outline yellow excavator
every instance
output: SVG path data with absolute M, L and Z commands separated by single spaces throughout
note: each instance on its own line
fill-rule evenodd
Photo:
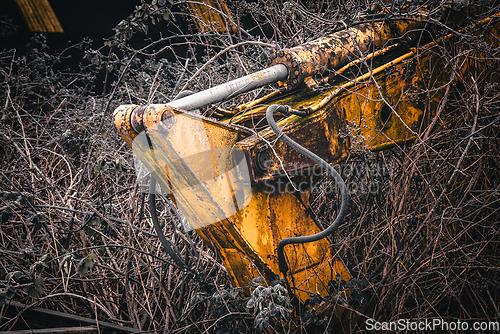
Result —
M 437 37 L 424 19 L 410 18 L 396 20 L 374 19 L 370 22 L 350 27 L 296 47 L 276 51 L 269 59 L 266 69 L 215 87 L 176 99 L 166 104 L 122 105 L 114 111 L 114 121 L 119 134 L 143 163 L 200 237 L 219 254 L 235 287 L 249 286 L 251 280 L 262 276 L 269 282 L 278 277 L 286 279 L 292 292 L 303 302 L 312 294 L 328 295 L 329 282 L 339 277 L 347 282 L 352 276 L 327 239 L 341 223 L 349 209 L 349 192 L 341 177 L 332 165 L 341 161 L 361 142 L 364 148 L 375 151 L 418 140 L 441 101 L 450 75 L 437 53 L 440 47 L 453 45 L 454 33 Z M 334 178 L 340 202 L 334 222 L 319 222 L 309 205 L 312 190 L 325 173 Z M 272 83 L 279 88 L 263 97 L 227 110 L 219 108 L 220 120 L 203 116 L 195 111 Z M 495 15 L 474 24 L 482 27 L 484 42 L 497 47 L 500 34 L 500 15 Z M 346 134 L 354 127 L 358 130 L 357 140 Z M 460 71 L 467 71 L 468 65 L 464 64 Z

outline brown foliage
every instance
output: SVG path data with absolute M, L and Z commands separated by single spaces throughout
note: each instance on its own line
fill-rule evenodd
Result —
M 210 63 L 193 79 L 192 89 L 206 88 L 260 69 L 271 49 L 249 42 L 215 57 L 218 52 L 234 44 L 253 40 L 250 34 L 241 28 L 235 36 L 219 33 L 186 33 L 186 41 L 173 43 L 168 38 L 136 51 L 126 44 L 113 45 L 123 52 L 123 59 L 106 58 L 97 50 L 94 67 L 72 74 L 51 71 L 58 56 L 50 56 L 39 47 L 24 57 L 13 51 L 0 52 L 0 69 L 5 81 L 1 84 L 0 171 L 0 288 L 3 295 L 14 288 L 14 300 L 155 332 L 183 333 L 253 331 L 253 316 L 245 310 L 245 300 L 238 293 L 219 299 L 224 291 L 232 291 L 226 272 L 214 253 L 193 233 L 183 234 L 180 218 L 167 199 L 160 197 L 156 205 L 166 234 L 196 274 L 186 273 L 172 264 L 154 234 L 144 196 L 136 182 L 131 152 L 116 135 L 110 110 L 120 103 L 168 102 L 203 64 Z M 387 321 L 439 318 L 498 322 L 500 277 L 499 255 L 500 186 L 499 97 L 500 61 L 497 36 L 490 45 L 480 41 L 478 34 L 489 34 L 478 25 L 456 35 L 455 47 L 443 46 L 439 53 L 451 78 L 431 124 L 413 144 L 375 153 L 362 151 L 350 156 L 346 164 L 383 167 L 386 173 L 352 173 L 348 180 L 362 184 L 377 183 L 378 192 L 353 192 L 350 215 L 331 241 L 353 275 L 368 282 L 364 289 L 365 304 L 328 304 L 344 312 L 326 312 L 287 324 L 287 329 L 313 332 L 318 318 L 341 332 L 364 332 L 366 318 Z M 428 7 L 426 19 L 441 34 L 456 32 L 455 22 L 446 21 L 446 13 L 455 10 L 472 23 L 499 11 L 500 7 L 492 5 L 477 16 L 469 16 L 457 1 L 414 1 L 414 7 L 375 1 L 354 1 L 250 2 L 231 7 L 234 17 L 254 18 L 254 30 L 264 32 L 265 42 L 283 47 L 293 46 L 339 28 L 341 19 L 349 26 L 360 20 L 359 10 L 376 13 L 385 7 L 387 16 L 409 17 Z M 102 63 L 116 69 L 117 79 L 109 94 L 99 95 L 88 88 Z M 177 43 L 207 51 L 204 59 L 174 54 L 176 60 L 169 63 L 157 58 L 162 50 L 176 50 Z M 326 221 L 336 213 L 335 199 L 319 194 L 312 201 L 316 211 Z M 223 106 L 261 97 L 268 89 L 227 102 Z M 2 319 L 0 330 L 7 330 L 22 318 Z M 470 65 L 467 72 L 461 71 L 465 62 Z

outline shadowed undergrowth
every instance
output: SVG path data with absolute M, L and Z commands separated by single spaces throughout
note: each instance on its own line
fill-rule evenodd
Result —
M 43 36 L 34 36 L 26 50 L 4 50 L 0 52 L 0 105 L 2 116 L 0 131 L 0 296 L 1 313 L 10 299 L 61 311 L 96 318 L 148 331 L 171 333 L 220 333 L 261 332 L 273 327 L 279 332 L 364 332 L 366 318 L 381 321 L 441 318 L 448 320 L 499 321 L 500 274 L 499 231 L 500 190 L 499 49 L 480 41 L 477 36 L 489 33 L 478 25 L 456 35 L 454 48 L 440 48 L 440 56 L 451 79 L 430 123 L 415 142 L 376 153 L 360 149 L 343 162 L 345 181 L 361 185 L 351 192 L 351 209 L 346 221 L 330 240 L 356 280 L 350 283 L 337 280 L 328 299 L 313 295 L 299 316 L 289 318 L 291 304 L 282 281 L 268 282 L 264 288 L 256 278 L 247 297 L 242 289 L 233 288 L 217 254 L 203 244 L 195 232 L 184 232 L 182 218 L 166 197 L 157 196 L 156 207 L 165 235 L 192 270 L 187 272 L 176 267 L 163 250 L 152 225 L 146 196 L 137 185 L 132 153 L 113 128 L 112 111 L 120 105 L 170 102 L 187 82 L 189 90 L 202 90 L 263 68 L 273 48 L 292 47 L 362 19 L 362 15 L 384 13 L 385 17 L 422 15 L 442 35 L 457 31 L 454 22 L 446 21 L 449 12 L 474 22 L 499 11 L 500 7 L 491 5 L 475 17 L 460 2 L 414 1 L 412 6 L 353 1 L 243 2 L 230 7 L 233 16 L 252 21 L 251 31 L 241 28 L 233 35 L 212 30 L 198 34 L 193 26 L 181 27 L 179 21 L 192 16 L 184 6 L 143 4 L 123 22 L 101 49 L 92 49 L 87 41 L 73 46 L 88 55 L 77 70 L 62 70 L 67 51 L 52 53 Z M 337 209 L 337 199 L 325 190 L 331 181 L 327 176 L 309 201 L 322 222 L 332 221 Z M 145 34 L 144 26 L 153 27 L 151 16 L 155 25 L 166 24 L 182 40 Z M 221 104 L 222 109 L 258 98 L 273 90 L 269 86 Z M 6 319 L 0 312 L 1 330 L 8 330 L 22 318 Z M 153 38 L 155 41 L 135 50 L 130 38 Z M 105 93 L 96 93 L 96 80 L 105 76 Z M 201 110 L 206 116 L 223 118 L 215 107 Z M 178 45 L 189 50 L 180 55 Z M 468 63 L 468 72 L 460 70 Z

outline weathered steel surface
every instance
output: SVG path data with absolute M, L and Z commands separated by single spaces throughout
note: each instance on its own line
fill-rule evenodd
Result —
M 194 228 L 199 228 L 228 217 L 227 212 L 231 212 L 230 207 L 232 195 L 229 187 L 212 187 L 206 188 L 204 184 L 222 175 L 227 176 L 234 166 L 228 155 L 223 151 L 232 147 L 248 133 L 240 129 L 199 116 L 187 113 L 167 105 L 152 105 L 144 107 L 126 105 L 118 108 L 115 112 L 115 124 L 120 134 L 131 147 L 140 160 L 145 163 L 149 170 L 155 177 L 164 191 L 171 190 L 175 196 L 174 200 L 182 203 L 183 214 L 187 217 Z M 140 129 L 148 128 L 148 137 Z
M 233 147 L 250 134 L 217 122 L 184 112 L 167 105 L 151 105 L 147 107 L 131 106 L 120 106 L 115 112 L 115 123 L 120 134 L 161 184 L 163 189 L 170 189 L 175 195 L 173 200 L 188 206 L 183 213 L 188 216 L 189 221 L 206 243 L 218 251 L 235 285 L 240 286 L 248 286 L 253 277 L 263 276 L 271 282 L 279 272 L 278 262 L 275 256 L 275 250 L 279 241 L 285 237 L 315 233 L 321 231 L 295 195 L 286 192 L 272 191 L 265 186 L 253 184 L 251 190 L 251 198 L 246 206 L 231 215 L 226 215 L 229 194 L 201 189 L 197 192 L 183 191 L 189 184 L 201 182 L 192 178 L 207 180 L 212 178 L 210 166 L 217 163 L 211 154 L 202 156 L 208 161 L 199 160 L 198 150 L 207 144 L 195 134 L 206 133 L 210 146 L 203 148 L 215 152 L 221 147 Z M 305 291 L 296 293 L 304 299 L 308 299 L 307 289 L 321 293 L 327 291 L 329 281 L 339 274 L 345 279 L 350 279 L 349 274 L 340 260 L 334 257 L 328 241 L 323 240 L 302 246 L 291 246 L 287 256 L 296 287 Z M 155 134 L 154 128 L 165 119 L 165 115 L 173 119 L 179 135 L 163 139 L 162 133 Z M 174 147 L 183 149 L 182 155 L 187 161 L 178 165 L 175 173 L 172 161 L 180 160 Z M 139 131 L 146 127 L 150 136 L 150 142 L 141 139 Z M 197 156 L 198 160 L 193 163 L 189 161 L 189 156 Z M 154 149 L 149 146 L 153 143 Z
M 183 201 L 192 201 L 202 208 L 192 220 L 197 231 L 206 243 L 218 250 L 235 286 L 247 286 L 252 278 L 262 275 L 271 281 L 276 274 L 280 274 L 275 252 L 278 242 L 286 237 L 315 234 L 320 231 L 307 206 L 310 188 L 317 180 L 318 172 L 314 164 L 276 138 L 271 129 L 265 129 L 256 134 L 245 132 L 228 124 L 250 125 L 253 119 L 261 119 L 269 104 L 281 104 L 310 113 L 306 116 L 289 116 L 278 123 L 289 137 L 330 163 L 338 162 L 354 149 L 380 150 L 417 139 L 441 101 L 444 90 L 450 79 L 450 71 L 441 62 L 439 43 L 433 42 L 418 48 L 399 50 L 394 47 L 385 48 L 372 55 L 374 65 L 369 71 L 358 73 L 363 60 L 357 59 L 345 66 L 356 54 L 357 47 L 364 51 L 386 46 L 387 40 L 412 28 L 408 23 L 394 23 L 396 31 L 375 25 L 354 28 L 348 33 L 340 34 L 277 55 L 274 59 L 292 68 L 298 68 L 297 81 L 316 75 L 321 75 L 324 67 L 341 71 L 343 75 L 331 76 L 318 82 L 329 83 L 323 88 L 318 86 L 314 91 L 307 88 L 276 92 L 256 102 L 240 106 L 237 110 L 246 112 L 222 123 L 213 121 L 164 105 L 153 105 L 142 109 L 136 106 L 121 106 L 115 113 L 115 123 L 124 140 L 133 147 L 133 140 L 143 128 L 152 129 L 160 122 L 168 120 L 166 125 L 186 121 L 184 136 L 169 138 L 170 142 L 152 136 L 152 141 L 163 143 L 157 147 L 167 157 L 162 161 L 145 142 L 142 159 L 150 164 L 152 172 L 162 184 L 173 188 L 189 179 L 193 173 L 204 179 L 210 178 L 210 170 L 203 170 L 216 161 L 208 159 L 186 168 L 181 161 L 178 168 L 184 179 L 173 180 L 165 166 L 167 160 L 177 158 L 170 146 L 189 150 L 202 144 L 196 140 L 197 133 L 204 131 L 209 138 L 207 149 L 214 152 L 221 147 L 233 147 L 245 152 L 251 186 L 251 199 L 235 212 L 215 222 L 214 218 L 220 217 L 216 210 L 226 210 L 223 201 L 235 195 L 214 195 L 206 188 L 191 197 L 180 192 Z M 303 300 L 309 299 L 309 292 L 328 295 L 328 282 L 338 274 L 346 281 L 351 276 L 326 239 L 307 244 L 290 246 L 286 253 L 290 270 L 287 275 L 298 296 Z M 484 21 L 480 24 L 488 24 L 492 35 L 499 36 L 499 22 Z M 283 175 L 286 170 L 298 189 L 294 189 Z M 286 86 L 295 88 L 294 77 L 289 77 Z M 493 36 L 485 35 L 491 44 L 498 43 Z M 440 43 L 453 41 L 451 35 L 443 38 Z M 201 121 L 190 125 L 189 119 Z M 216 203 L 214 207 L 203 206 L 212 203 Z M 273 143 L 272 149 L 267 145 Z
M 437 48 L 435 42 L 421 48 L 395 57 L 364 75 L 350 79 L 333 78 L 330 83 L 331 88 L 314 93 L 308 90 L 299 90 L 292 93 L 282 92 L 275 94 L 265 101 L 266 105 L 275 104 L 283 104 L 299 110 L 310 110 L 311 114 L 305 117 L 295 116 L 287 117 L 279 123 L 287 135 L 328 162 L 333 163 L 338 162 L 348 154 L 351 149 L 368 149 L 374 151 L 415 140 L 440 101 L 448 78 L 444 64 L 433 53 Z M 251 136 L 239 142 L 238 147 L 247 153 L 247 159 L 252 165 L 252 181 L 257 182 L 271 179 L 286 172 L 292 175 L 303 174 L 307 171 L 313 174 L 314 164 L 310 161 L 306 160 L 297 152 L 280 141 L 272 147 L 276 155 L 272 154 L 265 141 L 275 141 L 275 135 L 269 128 L 260 132 L 258 136 Z M 258 118 L 265 113 L 267 106 L 259 106 L 234 119 L 234 123 L 247 125 L 250 117 Z
M 358 59 L 368 53 L 374 52 L 378 49 L 398 42 L 404 39 L 407 44 L 412 44 L 413 34 L 406 34 L 411 30 L 422 27 L 421 23 L 409 21 L 397 21 L 389 23 L 384 22 L 369 24 L 363 24 L 349 28 L 290 49 L 283 49 L 273 54 L 268 61 L 268 65 L 283 64 L 288 67 L 288 77 L 279 84 L 289 90 L 296 88 L 304 83 L 307 79 L 311 80 L 312 76 L 320 76 L 329 70 L 338 69 L 347 64 Z
M 194 2 L 186 2 L 187 6 L 193 14 L 193 18 L 199 29 L 202 32 L 216 31 L 221 32 L 235 32 L 237 28 L 232 19 L 227 6 L 223 0 L 202 0 Z
M 287 135 L 328 162 L 333 163 L 340 161 L 353 148 L 377 151 L 415 140 L 439 105 L 451 72 L 442 61 L 440 48 L 444 42 L 453 44 L 453 35 L 449 34 L 438 43 L 433 42 L 405 53 L 384 52 L 379 55 L 378 67 L 372 68 L 371 72 L 349 79 L 338 76 L 329 81 L 330 88 L 318 89 L 312 91 L 304 87 L 293 92 L 279 91 L 259 101 L 260 106 L 242 105 L 238 110 L 248 110 L 241 115 L 230 120 L 232 123 L 251 126 L 253 120 L 263 118 L 268 105 L 275 104 L 283 104 L 298 110 L 311 110 L 311 114 L 305 117 L 290 116 L 278 123 Z M 238 143 L 238 147 L 247 153 L 247 159 L 252 165 L 251 171 L 252 181 L 259 182 L 271 179 L 286 172 L 292 175 L 303 174 L 314 167 L 313 163 L 306 160 L 296 151 L 279 141 L 273 147 L 279 159 L 270 151 L 266 141 L 275 141 L 275 136 L 270 129 L 265 129 L 256 136 L 249 137 Z M 489 44 L 496 47 L 499 43 L 495 36 L 500 35 L 499 17 L 495 16 L 479 23 L 487 28 L 488 33 L 481 37 Z M 467 63 L 463 63 L 462 72 L 467 71 Z M 354 136 L 357 142 L 351 142 Z

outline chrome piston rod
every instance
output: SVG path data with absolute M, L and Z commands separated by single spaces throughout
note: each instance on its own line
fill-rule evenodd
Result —
M 282 81 L 286 79 L 288 74 L 288 70 L 286 66 L 282 64 L 278 64 L 260 71 L 209 89 L 169 102 L 168 105 L 187 111 L 189 111 L 204 107 L 214 103 L 222 101 L 235 96 L 278 81 Z

